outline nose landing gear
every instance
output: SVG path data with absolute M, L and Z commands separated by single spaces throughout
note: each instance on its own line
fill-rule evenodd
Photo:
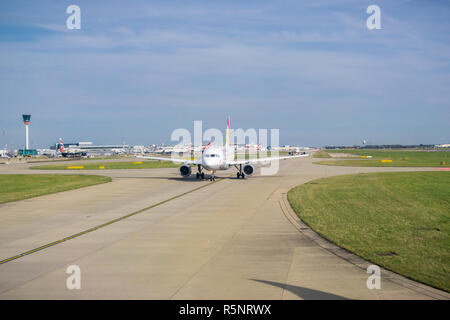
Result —
M 198 172 L 196 173 L 196 177 L 197 179 L 201 179 L 203 180 L 205 179 L 205 175 L 202 171 L 202 169 L 201 165 L 198 165 Z M 211 175 L 209 179 L 211 181 L 215 181 L 216 179 L 216 177 L 214 175 L 215 171 L 213 169 L 211 172 Z

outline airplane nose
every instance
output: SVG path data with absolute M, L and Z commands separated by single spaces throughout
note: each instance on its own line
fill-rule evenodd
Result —
M 206 157 L 204 161 L 206 166 L 210 168 L 215 168 L 217 165 L 217 163 L 215 159 L 213 158 L 208 157 L 207 159 Z

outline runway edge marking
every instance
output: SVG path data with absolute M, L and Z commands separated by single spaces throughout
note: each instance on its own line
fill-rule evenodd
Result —
M 112 220 L 102 224 L 88 229 L 64 238 L 41 246 L 24 252 L 9 258 L 4 259 L 0 261 L 0 265 L 20 258 L 42 250 L 56 245 L 63 242 L 76 238 L 83 235 L 94 231 L 138 214 L 176 199 L 181 197 L 185 195 L 196 191 L 211 185 L 222 180 L 221 180 L 211 182 L 178 195 L 174 196 L 170 198 L 160 202 L 138 210 L 129 214 L 123 216 Z

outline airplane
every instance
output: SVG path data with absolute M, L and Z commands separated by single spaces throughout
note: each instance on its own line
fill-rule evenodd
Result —
M 65 148 L 62 138 L 59 138 L 59 140 L 56 146 L 57 154 L 59 150 L 59 152 L 63 157 L 70 158 L 79 158 L 87 155 L 85 151 L 84 153 L 81 149 L 71 148 Z
M 365 139 L 362 139 L 361 142 L 360 146 L 361 148 L 365 148 L 373 143 Z
M 210 180 L 215 182 L 215 172 L 219 170 L 227 170 L 233 166 L 238 170 L 237 175 L 237 179 L 241 178 L 245 179 L 246 175 L 251 176 L 254 172 L 255 169 L 253 164 L 260 162 L 267 162 L 285 159 L 289 159 L 303 157 L 307 157 L 308 154 L 295 155 L 291 156 L 273 157 L 260 158 L 258 159 L 235 160 L 235 152 L 234 147 L 230 146 L 229 141 L 230 117 L 229 116 L 227 121 L 226 142 L 225 146 L 211 146 L 210 143 L 203 149 L 201 159 L 197 160 L 173 159 L 161 157 L 145 156 L 136 156 L 139 158 L 153 160 L 178 162 L 183 164 L 179 167 L 179 171 L 182 177 L 187 177 L 191 175 L 192 171 L 191 165 L 195 165 L 199 168 L 196 174 L 196 179 L 204 179 L 205 177 L 203 170 L 204 169 L 211 172 Z
M 256 146 L 250 144 L 245 146 L 245 149 L 248 151 L 253 150 L 260 151 L 262 146 L 262 144 L 260 143 Z
M 0 158 L 6 158 L 8 159 L 12 157 L 12 155 L 9 151 L 7 145 L 4 146 L 6 147 L 2 150 L 0 150 Z
M 173 147 L 175 146 L 160 147 L 152 153 L 164 154 L 181 153 L 190 152 L 194 152 L 198 151 L 198 148 L 193 148 L 192 143 L 191 144 L 184 146 Z

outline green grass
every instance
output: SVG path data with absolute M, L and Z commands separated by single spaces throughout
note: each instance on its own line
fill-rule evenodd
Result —
M 313 158 L 331 158 L 331 157 L 328 152 L 324 150 L 319 150 L 321 151 L 318 151 L 313 154 Z
M 15 174 L 2 175 L 0 177 L 0 204 L 8 202 L 30 198 L 47 194 L 75 189 L 102 183 L 110 182 L 111 178 L 103 176 L 91 175 L 43 175 L 39 174 L 35 175 Z
M 108 160 L 127 159 L 134 158 L 133 156 L 119 155 L 115 155 L 113 156 L 91 157 L 86 157 L 66 158 L 62 157 L 64 158 L 41 157 L 34 158 L 30 159 L 29 163 L 43 163 L 50 162 L 55 163 L 69 161 L 82 161 L 103 160 Z
M 356 150 L 328 150 L 328 152 L 335 153 L 349 153 L 361 156 L 371 156 L 374 158 L 368 159 L 359 158 L 354 160 L 320 161 L 314 163 L 316 164 L 342 166 L 352 166 L 375 167 L 450 167 L 450 152 L 424 151 L 412 151 L 390 150 L 372 150 L 358 149 Z M 392 160 L 392 162 L 383 163 L 381 160 Z M 445 162 L 447 165 L 441 165 L 441 162 Z
M 374 263 L 418 281 L 450 292 L 450 172 L 395 172 L 393 173 L 375 173 L 340 176 L 316 180 L 293 188 L 288 193 L 288 199 L 292 207 L 301 219 L 321 235 L 340 246 Z M 380 256 L 376 253 L 396 252 L 394 256 Z
M 174 168 L 179 166 L 179 164 L 175 164 L 169 161 L 142 161 L 138 161 L 130 162 L 107 162 L 85 163 L 63 164 L 65 165 L 45 165 L 33 166 L 29 169 L 42 170 L 85 170 L 118 169 L 138 169 L 161 168 Z M 82 168 L 70 168 L 72 167 L 84 167 Z

